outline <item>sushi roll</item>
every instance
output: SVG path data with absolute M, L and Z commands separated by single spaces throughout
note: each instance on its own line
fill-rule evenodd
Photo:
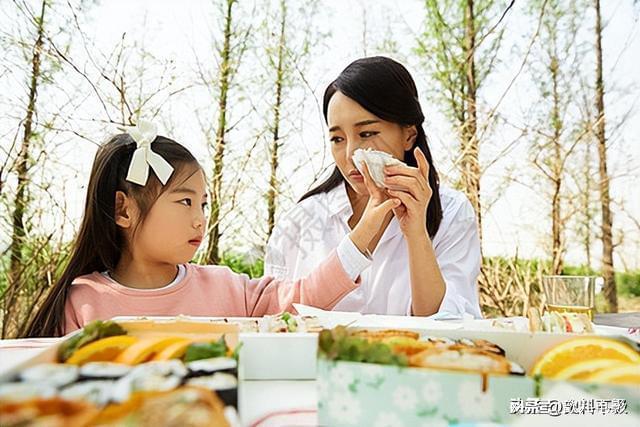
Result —
M 524 376 L 525 374 L 525 370 L 518 364 L 512 361 L 510 361 L 510 374 L 515 375 Z
M 94 381 L 89 381 L 79 382 L 68 386 L 62 389 L 59 395 L 62 398 L 72 400 L 84 400 L 100 407 L 105 406 L 111 399 L 111 391 L 116 381 L 106 380 L 96 380 Z
M 0 401 L 15 401 L 26 400 L 36 398 L 51 398 L 57 394 L 57 390 L 54 386 L 40 383 L 18 382 L 8 383 L 0 384 Z
M 186 384 L 190 386 L 195 386 L 208 389 L 216 392 L 216 393 L 225 404 L 238 408 L 237 398 L 238 399 L 237 392 L 238 382 L 236 377 L 230 374 L 218 372 L 212 375 L 206 376 L 202 376 L 188 379 Z
M 188 371 L 184 364 L 178 360 L 150 362 L 134 367 L 128 374 L 117 381 L 113 388 L 112 399 L 117 402 L 127 401 L 132 393 L 140 391 L 168 391 L 177 388 L 182 382 Z
M 113 401 L 119 403 L 127 401 L 133 392 L 158 391 L 169 391 L 178 387 L 182 383 L 182 378 L 173 375 L 165 376 L 155 374 L 151 374 L 146 376 L 140 376 L 134 377 L 130 376 L 126 376 L 116 381 L 112 389 L 111 397 Z
M 482 350 L 495 354 L 504 356 L 505 352 L 502 348 L 495 344 L 486 340 L 480 339 L 476 339 L 472 340 L 464 338 L 459 341 L 459 342 L 464 345 L 472 348 L 476 348 Z
M 504 357 L 478 349 L 470 348 L 453 348 L 457 346 L 453 346 L 449 348 L 435 348 L 430 350 L 426 350 L 410 357 L 409 362 L 410 366 L 435 369 L 440 369 L 457 370 L 467 372 L 483 372 L 493 374 L 509 374 L 511 367 L 509 361 Z
M 447 347 L 456 343 L 455 341 L 449 338 L 445 337 L 439 337 L 427 336 L 423 338 L 425 339 L 424 340 L 430 343 L 434 344 L 435 347 Z
M 210 375 L 216 372 L 225 372 L 237 376 L 237 362 L 234 358 L 220 357 L 216 357 L 218 358 L 202 359 L 187 363 L 187 367 L 189 371 L 188 377 L 194 377 L 206 375 Z
M 55 387 L 62 387 L 76 381 L 79 376 L 79 368 L 74 365 L 54 363 L 45 363 L 33 366 L 21 372 L 20 376 L 20 380 L 24 382 L 43 384 Z
M 84 365 L 80 368 L 80 375 L 82 379 L 89 379 L 93 380 L 102 379 L 117 379 L 123 377 L 131 371 L 131 367 L 128 365 L 111 362 L 91 362 Z
M 129 374 L 129 376 L 136 377 L 142 377 L 154 375 L 165 376 L 175 376 L 181 378 L 185 377 L 187 375 L 188 371 L 184 364 L 179 360 L 173 359 L 166 361 L 155 361 L 144 363 L 133 368 Z

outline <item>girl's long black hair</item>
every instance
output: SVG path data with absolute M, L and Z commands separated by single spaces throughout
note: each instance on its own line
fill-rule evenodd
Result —
M 189 166 L 199 167 L 198 162 L 186 148 L 172 140 L 161 136 L 156 137 L 151 146 L 153 150 L 173 166 L 174 170 L 168 182 L 163 186 L 151 170 L 146 186 L 140 186 L 125 180 L 130 162 L 137 145 L 135 141 L 127 134 L 120 134 L 113 137 L 99 148 L 94 159 L 88 186 L 84 213 L 80 229 L 75 239 L 70 260 L 60 278 L 51 289 L 37 312 L 20 335 L 27 337 L 58 336 L 64 334 L 65 305 L 71 284 L 77 277 L 97 271 L 113 270 L 117 265 L 125 243 L 123 234 L 115 222 L 115 209 L 116 191 L 121 191 L 134 198 L 140 211 L 140 220 L 137 225 L 141 224 L 159 195 Z

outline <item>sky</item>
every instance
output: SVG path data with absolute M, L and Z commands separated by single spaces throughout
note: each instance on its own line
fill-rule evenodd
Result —
M 285 211 L 311 185 L 314 176 L 331 164 L 322 116 L 314 99 L 320 99 L 324 88 L 350 62 L 366 54 L 383 53 L 402 61 L 414 76 L 421 95 L 422 106 L 427 118 L 424 126 L 431 143 L 434 157 L 445 182 L 456 177 L 451 160 L 455 152 L 455 135 L 439 107 L 429 96 L 429 81 L 412 51 L 414 36 L 422 21 L 422 2 L 410 0 L 396 1 L 391 9 L 386 1 L 319 1 L 319 10 L 313 24 L 321 31 L 331 32 L 316 47 L 307 65 L 305 76 L 313 95 L 298 109 L 293 110 L 287 120 L 302 130 L 291 138 L 297 140 L 294 148 L 286 147 L 284 170 L 291 179 L 287 182 L 280 212 Z M 197 68 L 195 57 L 207 57 L 211 49 L 211 33 L 218 30 L 212 19 L 216 12 L 209 1 L 128 0 L 108 0 L 92 5 L 84 17 L 86 34 L 100 51 L 109 52 L 121 40 L 124 32 L 128 41 L 142 44 L 159 61 L 171 59 L 177 69 L 189 75 Z M 640 193 L 633 185 L 640 180 L 640 124 L 638 113 L 640 82 L 640 39 L 638 14 L 629 1 L 602 1 L 604 23 L 605 82 L 608 92 L 605 102 L 612 124 L 630 109 L 631 115 L 623 127 L 611 131 L 609 171 L 615 176 L 619 170 L 621 176 L 612 183 L 613 200 L 622 200 L 629 215 L 640 218 Z M 536 179 L 525 163 L 527 144 L 524 140 L 511 147 L 509 153 L 486 170 L 482 182 L 483 199 L 495 201 L 484 217 L 483 246 L 485 255 L 518 255 L 525 258 L 537 256 L 548 257 L 548 208 L 539 194 L 524 185 L 514 184 L 501 191 L 501 181 L 507 170 L 515 171 L 525 183 Z M 504 19 L 505 37 L 502 61 L 480 92 L 487 110 L 496 103 L 518 71 L 524 55 L 516 49 L 528 41 L 533 31 L 531 21 L 524 16 L 522 1 L 517 3 Z M 209 95 L 204 89 L 190 89 L 186 95 L 164 107 L 160 128 L 171 129 L 175 139 L 187 146 L 205 164 L 211 160 L 202 137 L 194 138 L 207 111 L 199 110 Z M 68 145 L 60 154 L 61 158 L 72 159 L 73 166 L 59 172 L 58 178 L 66 184 L 63 198 L 75 222 L 81 214 L 85 182 L 96 147 L 86 143 L 80 151 L 76 145 Z M 640 268 L 640 232 L 624 213 L 613 210 L 617 233 L 625 236 L 616 252 L 617 267 Z M 500 105 L 500 111 L 508 112 L 510 121 L 520 124 L 526 122 L 535 82 L 522 72 Z M 487 164 L 519 134 L 513 127 L 503 126 L 489 135 L 490 142 L 481 154 L 483 163 Z M 239 221 L 238 226 L 230 228 L 228 244 L 250 253 L 261 233 L 248 232 Z M 568 235 L 567 263 L 584 263 L 584 251 Z M 246 55 L 243 78 L 261 73 L 260 56 Z M 255 94 L 232 93 L 236 106 L 235 117 L 240 116 Z M 375 50 L 387 33 L 397 42 L 398 50 L 391 52 Z M 260 124 L 242 122 L 234 137 L 241 139 L 252 134 Z M 96 141 L 116 130 L 111 127 L 90 125 Z M 249 212 L 256 207 L 249 197 L 238 205 L 238 211 Z M 253 189 L 259 193 L 261 176 L 257 172 Z M 367 28 L 367 53 L 363 48 L 363 27 Z M 583 67 L 593 67 L 592 58 L 585 56 Z M 592 248 L 596 261 L 601 250 L 596 242 Z M 94 105 L 77 113 L 100 110 Z M 240 159 L 232 154 L 230 162 Z M 249 161 L 257 162 L 258 155 Z

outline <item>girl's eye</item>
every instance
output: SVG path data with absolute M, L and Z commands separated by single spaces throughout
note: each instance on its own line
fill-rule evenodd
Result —
M 191 199 L 187 198 L 181 200 L 178 202 L 186 206 L 191 206 L 192 204 L 192 203 Z
M 207 202 L 203 202 L 205 203 L 201 203 L 203 204 L 201 205 L 203 210 L 207 208 L 208 204 Z
M 380 132 L 372 131 L 364 131 L 359 134 L 361 138 L 366 138 L 374 136 L 378 134 Z
M 344 139 L 343 138 L 338 136 L 334 136 L 330 138 L 330 141 L 335 144 L 340 142 Z

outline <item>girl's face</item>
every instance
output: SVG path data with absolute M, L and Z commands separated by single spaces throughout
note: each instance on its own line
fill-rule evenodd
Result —
M 135 259 L 152 263 L 169 264 L 177 265 L 191 260 L 202 241 L 206 228 L 206 216 L 205 211 L 207 203 L 206 184 L 204 173 L 199 169 L 186 179 L 176 179 L 172 186 L 162 193 L 154 203 L 143 222 L 137 228 L 136 233 L 129 233 L 129 249 Z M 134 212 L 132 224 L 137 224 L 134 205 Z
M 332 154 L 336 164 L 345 179 L 357 194 L 368 195 L 363 177 L 358 171 L 351 157 L 356 150 L 369 148 L 391 154 L 395 159 L 404 160 L 405 151 L 410 150 L 415 142 L 416 132 L 415 126 L 404 126 L 383 120 L 372 114 L 352 99 L 337 91 L 331 98 L 328 105 L 327 118 Z

